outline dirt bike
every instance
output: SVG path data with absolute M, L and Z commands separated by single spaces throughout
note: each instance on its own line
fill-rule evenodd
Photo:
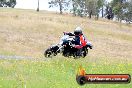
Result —
M 79 50 L 76 48 L 74 48 L 75 44 L 74 43 L 75 39 L 74 41 L 74 36 L 71 36 L 67 35 L 64 33 L 63 37 L 61 39 L 59 44 L 53 45 L 49 47 L 49 48 L 45 50 L 44 55 L 46 57 L 51 57 L 55 56 L 59 53 L 63 53 L 61 54 L 66 57 L 72 57 L 77 58 L 84 57 L 82 58 L 86 57 L 87 53 L 88 55 L 88 50 L 89 48 L 92 49 L 92 47 L 91 43 L 87 43 L 87 45 Z

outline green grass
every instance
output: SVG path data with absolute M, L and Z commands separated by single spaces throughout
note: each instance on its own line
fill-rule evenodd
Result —
M 113 61 L 107 61 L 107 59 L 102 57 L 103 58 L 100 58 L 101 61 L 98 61 L 97 63 L 93 61 L 92 60 L 91 62 L 92 58 L 83 58 L 75 60 L 72 58 L 66 58 L 59 56 L 50 60 L 44 61 L 46 60 L 0 60 L 0 87 L 3 88 L 25 88 L 26 85 L 26 88 L 81 88 L 79 87 L 81 86 L 76 83 L 76 76 L 78 69 L 78 68 L 81 64 L 85 69 L 88 74 L 127 74 L 125 73 L 132 75 L 132 63 L 123 62 L 123 60 L 118 62 L 117 64 L 116 62 L 110 63 Z M 106 88 L 130 88 L 132 85 L 132 83 L 128 84 L 89 84 L 82 86 L 81 87 L 84 88 Z M 103 59 L 105 60 L 103 61 L 102 61 Z

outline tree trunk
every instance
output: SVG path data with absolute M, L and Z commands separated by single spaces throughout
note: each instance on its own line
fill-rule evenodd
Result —
M 37 13 L 38 11 L 39 13 L 39 0 L 38 1 Z
M 60 12 L 60 14 L 64 13 L 62 11 L 62 4 L 63 3 L 59 2 Z
M 92 9 L 89 14 L 89 18 L 91 19 L 92 15 Z
M 102 19 L 104 17 L 103 6 L 102 7 Z
M 96 20 L 100 19 L 99 18 L 99 14 L 96 15 Z

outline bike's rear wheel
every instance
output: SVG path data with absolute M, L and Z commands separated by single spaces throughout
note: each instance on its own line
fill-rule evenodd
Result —
M 88 49 L 87 48 L 83 48 L 82 55 L 83 58 L 87 56 L 88 53 Z

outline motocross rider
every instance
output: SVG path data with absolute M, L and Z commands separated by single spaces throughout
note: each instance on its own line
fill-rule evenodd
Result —
M 87 44 L 91 46 L 90 49 L 92 49 L 92 47 L 91 43 L 87 41 L 82 32 L 82 28 L 81 27 L 77 27 L 74 31 L 74 35 L 73 33 L 64 33 L 70 36 L 75 36 L 75 42 L 74 40 L 75 45 L 74 48 L 77 48 L 78 52 L 77 50 L 77 55 L 80 56 L 81 56 L 81 54 L 82 48 L 86 46 Z

